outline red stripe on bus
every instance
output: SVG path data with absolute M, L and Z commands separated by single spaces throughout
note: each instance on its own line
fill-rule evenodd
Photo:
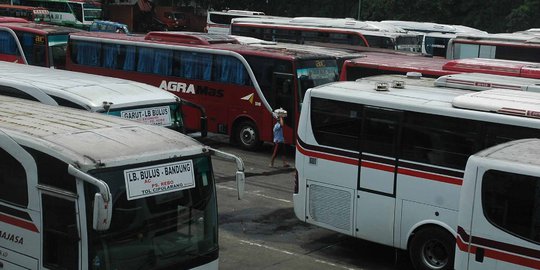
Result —
M 315 157 L 328 160 L 347 164 L 352 165 L 358 165 L 358 160 L 344 157 L 325 154 L 323 153 L 310 151 L 301 147 L 298 143 L 297 145 L 297 149 L 303 154 L 307 156 Z
M 463 180 L 460 178 L 455 178 L 436 174 L 418 171 L 413 170 L 399 167 L 397 172 L 400 174 L 416 177 L 424 179 L 456 185 L 462 185 Z M 297 149 L 304 155 L 323 159 L 358 166 L 358 160 L 354 159 L 331 155 L 325 154 L 323 153 L 310 151 L 301 147 L 299 143 L 297 145 Z M 394 166 L 384 165 L 383 164 L 365 161 L 362 161 L 362 166 L 369 168 L 390 172 L 394 172 Z
M 37 228 L 33 223 L 23 220 L 18 219 L 13 217 L 1 214 L 0 215 L 0 222 L 3 222 L 11 225 L 29 230 L 33 232 L 39 232 Z
M 442 182 L 455 185 L 462 185 L 463 180 L 460 178 L 456 178 L 440 175 L 429 173 L 418 171 L 408 169 L 399 167 L 398 169 L 398 173 L 401 174 L 420 178 L 427 179 L 435 181 Z
M 362 167 L 366 167 L 369 168 L 383 171 L 395 173 L 395 166 L 391 166 L 378 163 L 371 162 L 367 161 L 362 161 L 361 163 Z
M 484 248 L 484 256 L 496 260 L 528 267 L 535 269 L 540 269 L 540 260 L 528 258 L 508 253 L 486 248 Z M 466 253 L 469 253 L 468 250 L 469 247 L 467 242 L 462 241 L 461 237 L 457 236 L 456 241 L 457 245 L 460 250 Z M 476 252 L 479 247 L 475 246 L 471 246 L 471 254 L 476 254 Z

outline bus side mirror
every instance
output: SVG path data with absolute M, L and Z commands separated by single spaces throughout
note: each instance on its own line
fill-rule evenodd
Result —
M 243 199 L 245 187 L 245 176 L 244 172 L 238 171 L 236 173 L 236 181 L 238 197 L 239 200 Z
M 112 202 L 106 202 L 103 197 L 100 193 L 96 193 L 94 197 L 93 210 L 93 229 L 97 231 L 105 231 L 109 229 L 111 223 L 112 211 Z M 111 198 L 111 196 L 108 197 Z

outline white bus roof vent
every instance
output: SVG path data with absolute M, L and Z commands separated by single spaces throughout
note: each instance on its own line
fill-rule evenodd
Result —
M 441 76 L 435 81 L 434 85 L 440 87 L 455 88 L 476 91 L 482 91 L 496 88 L 501 89 L 515 90 L 533 92 L 540 92 L 540 80 L 536 79 L 517 77 L 477 73 L 464 73 L 460 74 L 457 74 Z
M 407 72 L 406 74 L 407 78 L 414 79 L 420 79 L 422 77 L 422 73 L 418 72 Z
M 375 85 L 375 90 L 378 91 L 388 91 L 389 89 L 389 84 L 386 82 L 376 82 Z
M 405 81 L 401 80 L 393 80 L 392 83 L 392 88 L 403 89 L 405 88 Z
M 540 93 L 528 92 L 524 92 L 502 89 L 494 89 L 466 94 L 455 97 L 452 102 L 452 106 L 459 108 L 490 112 L 533 118 L 540 118 Z

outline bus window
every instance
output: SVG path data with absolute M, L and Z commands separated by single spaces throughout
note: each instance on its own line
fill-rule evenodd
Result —
M 18 50 L 16 41 L 10 33 L 6 31 L 0 31 L 0 54 L 14 55 L 18 55 Z
M 21 207 L 26 208 L 28 204 L 27 179 L 26 173 L 24 168 L 20 162 L 3 149 L 0 149 L 0 170 L 0 191 L 0 201 L 1 201 L 17 205 Z
M 76 215 L 75 202 L 71 200 L 50 195 L 42 194 L 42 200 L 43 222 L 43 265 L 52 269 L 78 269 L 79 244 L 79 234 Z

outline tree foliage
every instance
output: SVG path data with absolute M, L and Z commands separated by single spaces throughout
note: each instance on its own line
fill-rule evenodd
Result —
M 358 6 L 361 2 L 360 20 L 402 20 L 436 22 L 442 23 L 464 25 L 494 33 L 499 32 L 510 32 L 540 27 L 540 17 L 537 13 L 540 9 L 540 0 L 494 0 L 488 1 L 474 0 L 358 0 L 232 0 L 198 0 L 204 5 L 216 10 L 227 9 L 238 9 L 263 11 L 270 15 L 295 17 L 300 16 L 328 17 L 341 18 L 347 17 L 358 18 Z

